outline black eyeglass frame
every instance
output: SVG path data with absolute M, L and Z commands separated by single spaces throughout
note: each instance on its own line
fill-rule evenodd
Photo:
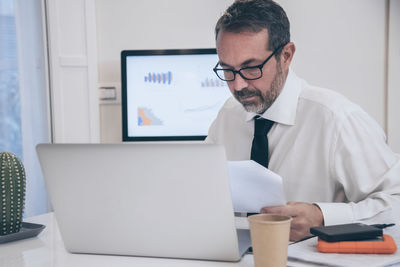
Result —
M 279 50 L 283 48 L 286 44 L 283 44 L 274 50 L 272 54 L 269 56 L 267 58 L 264 62 L 256 66 L 245 67 L 238 70 L 231 69 L 217 68 L 218 64 L 219 66 L 219 61 L 213 69 L 218 78 L 224 81 L 234 81 L 236 78 L 236 74 L 239 74 L 243 79 L 248 80 L 255 80 L 259 79 L 263 76 L 263 72 L 262 70 L 264 66 Z M 260 76 L 256 78 L 248 78 L 243 75 L 241 71 L 245 69 L 256 69 L 257 67 L 260 71 Z M 217 72 L 218 71 L 230 71 L 234 74 L 233 79 L 224 79 L 219 76 Z

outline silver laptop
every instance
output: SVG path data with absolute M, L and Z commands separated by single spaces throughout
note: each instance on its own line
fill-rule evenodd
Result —
M 248 230 L 236 230 L 235 225 L 224 147 L 206 144 L 164 144 L 136 143 L 134 144 L 38 144 L 37 150 L 49 195 L 66 249 L 73 253 L 85 253 L 142 256 L 211 260 L 230 261 L 238 261 L 251 244 Z

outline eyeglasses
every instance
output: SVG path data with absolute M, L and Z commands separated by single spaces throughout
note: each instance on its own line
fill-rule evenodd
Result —
M 236 74 L 239 74 L 243 79 L 248 80 L 254 80 L 259 79 L 261 78 L 263 74 L 262 70 L 264 66 L 272 57 L 277 52 L 286 45 L 282 45 L 273 51 L 273 52 L 264 62 L 257 66 L 245 67 L 238 70 L 230 69 L 218 68 L 216 67 L 220 64 L 219 63 L 213 68 L 213 72 L 214 71 L 218 77 L 218 78 L 224 81 L 234 81 L 236 77 Z

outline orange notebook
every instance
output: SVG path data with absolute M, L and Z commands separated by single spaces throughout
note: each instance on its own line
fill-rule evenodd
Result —
M 328 253 L 342 253 L 365 254 L 392 254 L 396 252 L 397 248 L 396 244 L 391 236 L 384 233 L 381 239 L 368 240 L 362 241 L 349 241 L 331 242 L 327 242 L 319 238 L 318 240 L 317 249 L 319 252 Z

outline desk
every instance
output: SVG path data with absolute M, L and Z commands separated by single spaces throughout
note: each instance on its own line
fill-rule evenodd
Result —
M 207 261 L 182 260 L 178 259 L 168 259 L 141 257 L 117 256 L 77 254 L 72 254 L 66 251 L 58 228 L 54 213 L 49 213 L 30 218 L 23 221 L 47 225 L 46 227 L 38 237 L 8 243 L 4 244 L 0 244 L 0 267 L 88 267 L 114 266 L 123 267 L 127 266 L 132 267 L 138 266 L 145 267 L 149 266 L 154 267 L 158 266 L 195 267 L 253 267 L 253 256 L 248 254 L 238 263 L 234 263 Z
M 58 228 L 54 213 L 48 213 L 42 215 L 26 219 L 23 221 L 46 225 L 46 227 L 38 237 L 12 242 L 4 244 L 0 244 L 0 267 L 97 267 L 101 267 L 105 266 L 110 267 L 114 266 L 123 267 L 134 267 L 138 266 L 143 267 L 156 267 L 160 266 L 167 267 L 238 267 L 254 267 L 253 256 L 249 254 L 245 255 L 240 262 L 236 263 L 207 261 L 184 260 L 178 259 L 169 259 L 141 257 L 96 255 L 80 254 L 72 254 L 66 251 Z M 293 259 L 288 259 L 288 266 L 299 267 L 322 266 L 312 264 L 308 262 L 297 261 Z M 238 221 L 237 224 L 240 228 L 246 228 L 246 223 Z

